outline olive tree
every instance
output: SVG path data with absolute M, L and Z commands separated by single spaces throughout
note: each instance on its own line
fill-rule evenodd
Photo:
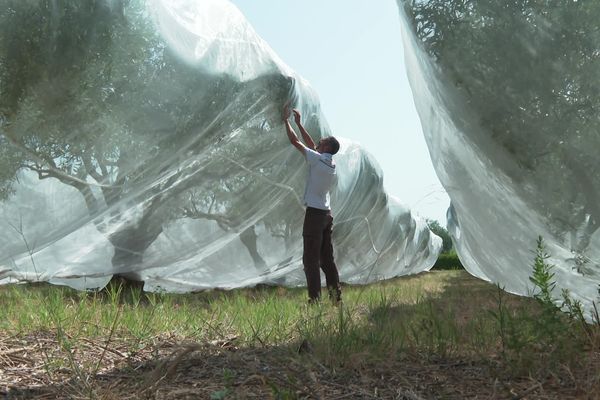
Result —
M 40 180 L 54 179 L 79 191 L 96 226 L 115 247 L 113 265 L 117 271 L 135 271 L 145 251 L 161 233 L 166 223 L 184 217 L 199 217 L 219 221 L 226 229 L 238 228 L 243 220 L 236 213 L 240 191 L 256 190 L 252 175 L 225 161 L 225 156 L 239 153 L 238 160 L 252 160 L 254 150 L 274 142 L 273 136 L 268 134 L 280 119 L 279 105 L 290 89 L 290 81 L 277 75 L 260 77 L 243 83 L 225 75 L 214 75 L 181 62 L 159 36 L 141 1 L 115 0 L 1 0 L 0 9 L 0 200 L 11 195 L 19 170 L 34 171 Z M 251 236 L 244 241 L 252 255 L 256 246 Z M 199 203 L 220 205 L 200 211 Z M 257 114 L 266 115 L 261 119 L 250 117 Z M 131 209 L 136 209 L 135 218 L 131 219 Z M 253 254 L 256 263 L 262 262 Z
M 493 141 L 514 163 L 497 162 L 496 166 L 511 179 L 532 208 L 547 216 L 556 237 L 581 235 L 571 239 L 574 251 L 583 251 L 588 246 L 591 235 L 600 227 L 600 176 L 594 172 L 600 167 L 597 154 L 600 144 L 598 112 L 600 108 L 600 34 L 597 23 L 600 16 L 600 3 L 591 1 L 561 1 L 516 0 L 506 1 L 484 0 L 399 0 L 399 5 L 404 8 L 410 24 L 427 56 L 436 65 L 440 80 L 450 85 L 458 96 L 444 99 L 455 123 L 476 147 L 485 148 Z

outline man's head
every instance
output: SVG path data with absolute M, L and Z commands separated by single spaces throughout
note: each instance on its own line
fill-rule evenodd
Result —
M 330 137 L 322 138 L 319 142 L 317 146 L 317 151 L 320 153 L 328 153 L 333 155 L 337 153 L 339 151 L 340 145 L 338 141 L 335 137 L 331 136 Z

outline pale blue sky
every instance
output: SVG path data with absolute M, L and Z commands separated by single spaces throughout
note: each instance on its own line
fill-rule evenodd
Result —
M 421 216 L 436 219 L 445 226 L 445 215 L 449 200 L 434 171 L 424 139 L 404 66 L 399 11 L 395 0 L 231 0 L 243 13 L 259 34 L 291 68 L 307 79 L 319 95 L 323 111 L 334 135 L 346 137 L 359 142 L 377 159 L 384 172 L 385 189 Z

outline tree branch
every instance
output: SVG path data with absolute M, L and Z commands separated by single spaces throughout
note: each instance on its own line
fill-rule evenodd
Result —
M 84 151 L 82 155 L 82 160 L 88 174 L 93 178 L 99 183 L 103 182 L 105 177 L 98 173 L 92 163 L 91 157 L 88 153 Z
M 22 143 L 6 128 L 3 134 L 11 144 L 28 154 L 39 165 L 48 165 L 49 169 L 42 171 L 48 173 L 65 183 L 72 185 L 77 184 L 91 186 L 105 187 L 109 188 L 114 186 L 108 185 L 94 184 L 68 174 L 57 168 L 53 160 L 40 155 Z
M 227 216 L 222 214 L 208 213 L 203 212 L 197 209 L 195 205 L 190 206 L 192 207 L 187 207 L 183 208 L 183 216 L 188 218 L 195 219 L 204 219 L 216 221 L 224 230 L 231 228 L 232 222 Z

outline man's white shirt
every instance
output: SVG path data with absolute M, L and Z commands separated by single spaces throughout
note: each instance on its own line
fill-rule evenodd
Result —
M 306 148 L 305 155 L 309 168 L 306 186 L 304 196 L 304 202 L 306 206 L 326 210 L 330 210 L 330 190 L 336 178 L 336 167 L 331 154 L 327 153 L 322 153 Z

